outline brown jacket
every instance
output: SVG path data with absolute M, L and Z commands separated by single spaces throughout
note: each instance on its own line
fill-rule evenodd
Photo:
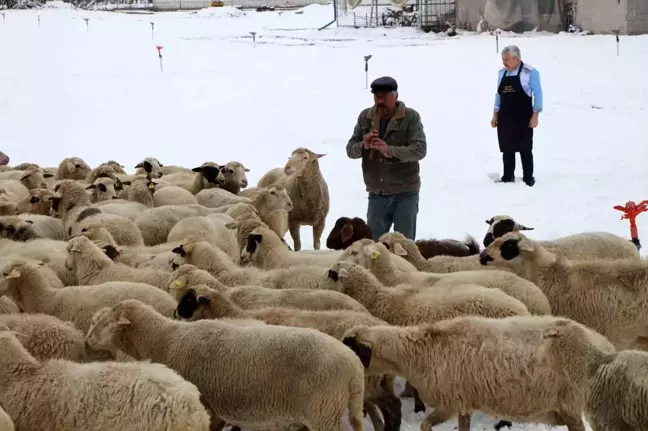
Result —
M 365 150 L 363 144 L 363 137 L 372 130 L 379 130 L 379 119 L 375 107 L 365 109 L 359 115 L 353 134 L 346 147 L 348 157 L 352 159 L 362 158 L 362 168 L 367 191 L 374 194 L 387 195 L 419 191 L 420 187 L 419 161 L 425 157 L 427 149 L 426 138 L 420 116 L 414 109 L 406 108 L 404 103 L 399 101 L 396 112 L 388 124 L 384 139 L 390 150 L 393 158 L 386 158 L 377 150 Z

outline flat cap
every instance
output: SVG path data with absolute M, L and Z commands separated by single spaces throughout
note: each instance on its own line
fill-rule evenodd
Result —
M 375 94 L 376 93 L 389 92 L 398 90 L 398 86 L 396 80 L 389 76 L 386 76 L 375 79 L 371 84 L 371 92 Z

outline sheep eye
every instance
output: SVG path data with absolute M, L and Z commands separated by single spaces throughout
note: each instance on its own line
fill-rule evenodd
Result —
M 383 242 L 382 244 L 389 250 L 390 249 L 390 245 L 387 243 Z
M 273 191 L 269 192 L 273 195 L 276 195 L 275 191 Z
M 83 232 L 87 232 L 87 228 L 84 228 L 80 231 Z
M 40 200 L 40 198 L 36 196 L 32 196 L 30 200 L 30 203 L 34 204 L 39 202 Z
M 357 251 L 353 251 L 350 253 L 352 256 L 355 256 L 359 253 Z

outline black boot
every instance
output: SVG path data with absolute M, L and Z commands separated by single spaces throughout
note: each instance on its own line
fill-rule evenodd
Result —
M 524 180 L 525 184 L 530 187 L 533 187 L 535 183 L 535 180 L 532 176 L 532 178 Z

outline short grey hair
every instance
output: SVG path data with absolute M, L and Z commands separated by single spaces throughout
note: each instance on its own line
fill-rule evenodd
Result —
M 513 57 L 516 58 L 521 58 L 521 52 L 518 46 L 514 45 L 510 45 L 505 47 L 502 51 L 501 55 L 503 56 L 508 53 L 509 54 Z

